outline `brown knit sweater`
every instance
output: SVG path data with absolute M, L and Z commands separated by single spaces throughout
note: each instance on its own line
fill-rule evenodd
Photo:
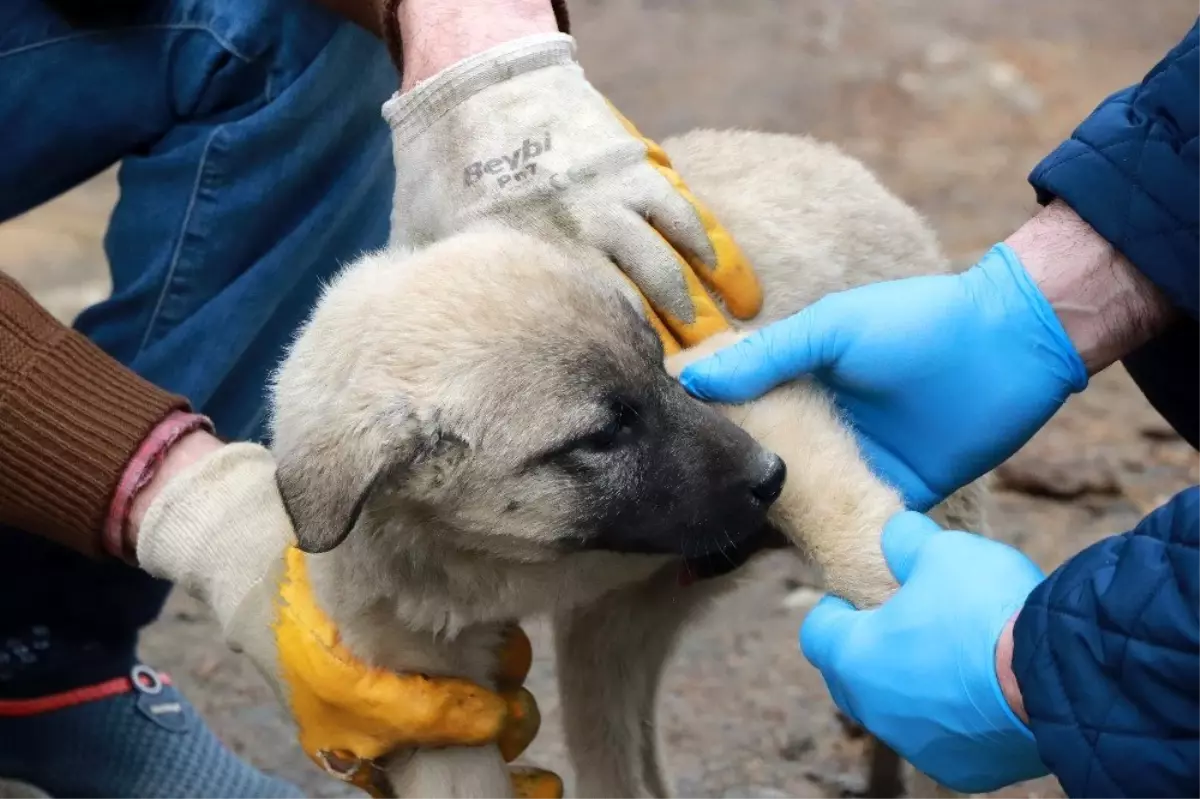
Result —
M 186 400 L 158 389 L 113 360 L 83 336 L 58 322 L 11 278 L 0 273 L 0 524 L 42 535 L 91 555 L 101 554 L 100 535 L 111 499 L 125 466 L 147 434 L 172 410 L 188 408 Z

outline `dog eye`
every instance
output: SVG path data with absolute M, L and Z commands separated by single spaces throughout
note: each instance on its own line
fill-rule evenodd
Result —
M 611 417 L 604 427 L 579 440 L 578 447 L 585 449 L 599 452 L 610 450 L 626 440 L 631 432 L 637 416 L 633 409 L 621 402 L 613 404 Z

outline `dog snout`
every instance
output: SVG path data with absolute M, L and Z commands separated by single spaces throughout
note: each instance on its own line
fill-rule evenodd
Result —
M 751 483 L 750 492 L 755 499 L 765 504 L 773 503 L 781 495 L 786 479 L 786 465 L 780 457 L 774 454 L 768 454 L 761 466 L 758 474 Z

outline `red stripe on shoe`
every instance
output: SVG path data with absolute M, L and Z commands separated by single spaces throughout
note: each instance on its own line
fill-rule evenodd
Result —
M 15 717 L 35 715 L 127 693 L 135 689 L 130 677 L 118 677 L 99 683 L 41 697 L 11 700 L 0 700 L 0 717 Z M 157 677 L 165 685 L 172 684 L 169 675 L 160 672 Z

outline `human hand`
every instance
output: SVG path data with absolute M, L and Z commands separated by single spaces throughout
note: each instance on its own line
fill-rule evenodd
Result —
M 869 285 L 827 296 L 792 317 L 753 333 L 737 344 L 685 369 L 680 379 L 689 392 L 707 401 L 738 402 L 754 398 L 778 384 L 809 373 L 828 386 L 856 431 L 864 454 L 875 471 L 902 493 L 908 506 L 923 511 L 1000 464 L 1022 446 L 1072 394 L 1087 386 L 1087 371 L 1054 312 L 1008 245 L 1000 244 L 964 274 L 913 278 Z
M 524 37 L 466 58 L 386 103 L 383 112 L 394 132 L 396 192 L 392 243 L 413 248 L 427 245 L 485 219 L 530 232 L 558 245 L 599 250 L 621 269 L 648 302 L 652 320 L 669 351 L 694 344 L 729 326 L 720 308 L 705 287 L 711 288 L 735 317 L 748 318 L 759 312 L 762 297 L 756 277 L 727 231 L 689 191 L 659 146 L 645 138 L 589 84 L 574 57 L 574 40 L 560 33 Z
M 1018 550 L 974 534 L 943 530 L 925 516 L 911 511 L 895 515 L 884 528 L 882 544 L 888 564 L 901 587 L 883 606 L 859 612 L 842 600 L 827 595 L 809 614 L 800 630 L 803 653 L 821 672 L 837 706 L 923 772 L 949 788 L 966 793 L 984 792 L 1046 774 L 1032 734 L 1018 716 L 1021 711 L 1015 680 L 1001 678 L 1011 659 L 1011 622 L 1044 574 Z
M 294 547 L 294 533 L 276 485 L 274 460 L 265 448 L 251 444 L 223 445 L 213 437 L 198 432 L 174 445 L 145 493 L 145 507 L 133 513 L 139 566 L 152 574 L 174 580 L 206 601 L 213 609 L 230 646 L 247 654 L 275 689 L 296 722 L 303 751 L 326 770 L 371 792 L 379 775 L 370 762 L 394 750 L 418 746 L 477 745 L 496 742 L 507 760 L 514 760 L 535 737 L 540 720 L 534 698 L 522 686 L 532 660 L 527 637 L 514 626 L 501 653 L 496 693 L 464 680 L 392 673 L 363 664 L 340 643 L 336 628 L 317 605 L 309 588 L 302 555 Z M 535 781 L 559 783 L 554 774 L 513 773 L 519 790 Z

